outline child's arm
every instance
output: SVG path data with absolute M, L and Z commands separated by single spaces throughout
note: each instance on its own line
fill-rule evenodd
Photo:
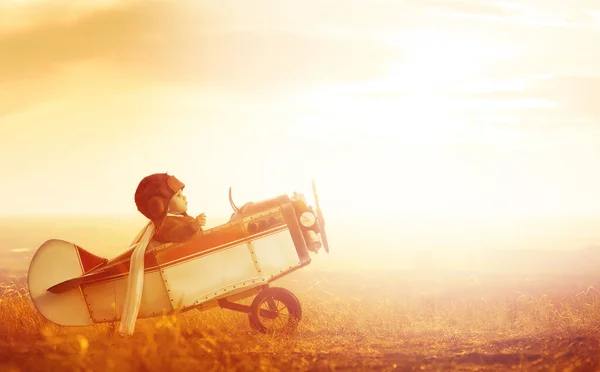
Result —
M 185 217 L 167 217 L 164 222 L 158 233 L 156 234 L 155 239 L 164 243 L 178 243 L 187 241 L 198 233 L 202 228 L 196 219 L 192 217 L 187 216 Z
M 196 220 L 200 225 L 202 227 L 206 225 L 206 217 L 205 213 L 202 213 L 195 218 Z

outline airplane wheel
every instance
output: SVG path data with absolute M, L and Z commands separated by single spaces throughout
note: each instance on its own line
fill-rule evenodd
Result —
M 295 330 L 301 318 L 302 313 L 300 303 L 297 297 L 290 291 L 286 289 L 278 287 L 271 287 L 263 290 L 255 297 L 251 305 L 249 315 L 249 320 L 252 327 L 263 333 L 278 332 L 286 332 Z

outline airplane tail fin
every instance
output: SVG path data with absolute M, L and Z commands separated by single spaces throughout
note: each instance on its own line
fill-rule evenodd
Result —
M 51 293 L 48 288 L 70 279 L 78 277 L 101 264 L 105 259 L 93 255 L 74 244 L 63 240 L 51 239 L 42 244 L 35 253 L 30 264 L 28 274 L 28 285 L 31 298 L 37 310 L 47 319 L 56 324 L 68 326 L 82 326 L 94 324 L 90 316 L 85 298 L 81 290 L 78 286 L 62 293 Z

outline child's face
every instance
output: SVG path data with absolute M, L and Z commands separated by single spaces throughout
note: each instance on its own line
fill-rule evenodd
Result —
M 183 195 L 182 190 L 178 190 L 171 199 L 168 206 L 168 213 L 175 214 L 181 214 L 186 212 L 187 210 L 187 198 Z

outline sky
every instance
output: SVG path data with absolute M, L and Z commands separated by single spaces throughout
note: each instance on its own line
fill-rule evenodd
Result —
M 311 195 L 310 179 L 316 179 L 323 210 L 334 233 L 340 237 L 349 226 L 390 233 L 400 228 L 422 234 L 463 233 L 469 229 L 506 231 L 528 220 L 533 229 L 539 221 L 600 220 L 600 104 L 600 3 L 594 0 L 554 1 L 528 0 L 519 1 L 431 0 L 315 1 L 267 0 L 243 1 L 73 1 L 13 0 L 0 4 L 0 215 L 137 215 L 133 197 L 138 182 L 149 173 L 167 172 L 184 181 L 191 213 L 207 212 L 210 226 L 231 213 L 226 191 L 231 185 L 236 203 L 242 204 L 296 191 Z

